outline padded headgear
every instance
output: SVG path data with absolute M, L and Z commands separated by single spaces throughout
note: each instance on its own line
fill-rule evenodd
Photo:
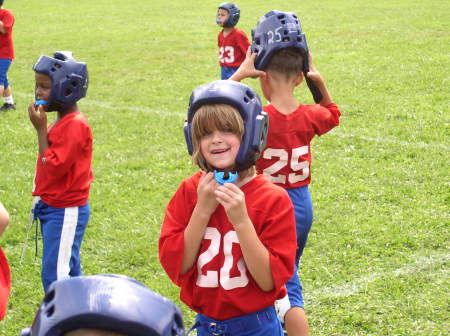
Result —
M 54 53 L 54 57 L 50 57 L 43 55 L 39 58 L 33 67 L 33 70 L 38 73 L 42 73 L 50 77 L 52 84 L 51 92 L 48 104 L 47 111 L 53 111 L 70 107 L 74 105 L 77 101 L 86 96 L 88 85 L 88 75 L 86 63 L 76 61 L 73 57 L 71 51 L 58 51 Z
M 223 24 L 224 27 L 233 27 L 238 23 L 240 16 L 240 10 L 238 6 L 233 3 L 227 2 L 220 4 L 218 8 L 218 9 L 222 9 L 227 10 L 229 14 L 227 19 Z
M 255 68 L 259 70 L 264 70 L 268 64 L 271 58 L 278 50 L 290 47 L 298 48 L 302 53 L 304 61 L 304 75 L 309 71 L 308 52 L 308 48 L 305 35 L 302 30 L 298 17 L 293 12 L 283 12 L 276 10 L 272 10 L 264 15 L 259 21 L 256 26 L 252 31 L 252 53 L 258 54 L 255 60 Z
M 116 275 L 95 275 L 69 278 L 52 283 L 37 313 L 32 326 L 22 331 L 21 336 L 60 336 L 67 332 L 83 328 L 105 329 L 131 336 L 182 336 L 184 332 L 181 312 L 176 305 L 167 299 L 157 294 L 133 279 Z
M 192 132 L 191 130 L 193 117 L 196 112 L 202 105 L 209 104 L 224 104 L 232 106 L 239 111 L 244 123 L 244 133 L 236 159 L 238 170 L 244 170 L 255 164 L 255 163 L 265 146 L 269 121 L 267 115 L 262 109 L 261 101 L 258 95 L 251 88 L 244 84 L 229 80 L 219 80 L 199 86 L 191 93 L 186 121 L 184 128 L 184 133 L 189 155 L 193 154 Z

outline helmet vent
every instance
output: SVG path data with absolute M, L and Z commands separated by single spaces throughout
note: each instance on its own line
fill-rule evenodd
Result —
M 55 63 L 54 67 L 59 69 L 60 68 L 62 67 L 61 64 L 57 63 Z
M 73 87 L 77 87 L 78 86 L 78 82 L 76 81 L 72 81 L 71 84 Z
M 54 290 L 50 290 L 52 291 L 48 292 L 43 301 L 48 304 L 50 302 L 54 299 L 55 295 L 55 291 Z
M 254 95 L 251 91 L 247 90 L 246 92 L 246 96 L 245 95 L 244 100 L 244 102 L 246 97 L 247 99 L 250 100 L 254 99 Z M 248 102 L 247 100 L 246 102 Z
M 297 36 L 297 40 L 298 42 L 302 42 L 302 36 Z
M 280 20 L 285 18 L 285 15 L 283 14 L 279 15 L 278 14 L 277 18 L 280 19 Z
M 281 24 L 285 25 L 286 24 L 286 20 L 281 20 L 281 22 L 280 20 Z
M 55 72 L 56 70 L 53 66 L 51 69 L 51 72 Z
M 73 91 L 70 89 L 66 89 L 64 92 L 64 96 L 66 96 L 66 97 L 71 95 Z
M 53 305 L 47 309 L 45 313 L 48 318 L 49 318 L 54 314 L 55 310 L 55 306 Z

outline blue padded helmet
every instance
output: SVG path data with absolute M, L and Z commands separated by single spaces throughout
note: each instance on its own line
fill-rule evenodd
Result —
M 227 10 L 229 14 L 227 19 L 222 26 L 227 27 L 233 27 L 238 23 L 240 16 L 240 10 L 238 6 L 234 4 L 229 2 L 226 2 L 219 5 L 218 9 L 222 9 Z
M 50 77 L 52 84 L 51 92 L 48 104 L 47 111 L 53 111 L 70 107 L 74 105 L 77 101 L 86 96 L 88 85 L 88 75 L 86 63 L 76 61 L 73 57 L 71 51 L 58 51 L 54 53 L 54 57 L 49 57 L 44 55 L 39 58 L 33 67 L 33 70 L 38 73 L 42 73 Z
M 244 133 L 236 159 L 236 163 L 238 167 L 238 171 L 247 169 L 255 163 L 265 146 L 269 121 L 267 115 L 262 109 L 261 100 L 254 90 L 244 84 L 229 80 L 219 80 L 199 86 L 191 93 L 186 121 L 184 128 L 184 133 L 189 154 L 193 155 L 193 148 L 192 133 L 191 129 L 193 116 L 202 105 L 209 104 L 227 104 L 237 109 L 242 117 L 244 124 Z
M 256 26 L 252 31 L 252 53 L 258 54 L 255 60 L 255 68 L 259 70 L 264 70 L 268 64 L 271 58 L 278 50 L 293 47 L 300 49 L 304 59 L 304 71 L 305 75 L 309 71 L 308 52 L 308 48 L 305 35 L 302 30 L 298 17 L 293 12 L 284 12 L 273 10 L 264 15 L 259 21 Z
M 184 332 L 181 312 L 174 303 L 150 290 L 146 287 L 133 279 L 116 275 L 96 275 L 69 278 L 52 283 L 42 302 L 31 327 L 23 330 L 20 336 L 60 336 L 67 332 L 83 328 L 103 329 L 120 333 L 131 336 L 182 336 Z

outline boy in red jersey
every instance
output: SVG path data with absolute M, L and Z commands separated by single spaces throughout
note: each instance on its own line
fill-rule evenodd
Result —
M 324 134 L 339 124 L 340 110 L 332 101 L 323 79 L 312 63 L 308 50 L 305 37 L 295 14 L 288 12 L 271 11 L 261 18 L 253 32 L 253 55 L 249 49 L 246 59 L 240 68 L 230 79 L 240 81 L 245 78 L 259 76 L 260 84 L 263 94 L 270 104 L 263 108 L 269 114 L 270 124 L 266 147 L 256 165 L 258 173 L 262 173 L 274 183 L 287 190 L 294 206 L 296 217 L 297 248 L 295 273 L 286 285 L 289 296 L 277 302 L 278 315 L 284 323 L 289 336 L 303 336 L 309 334 L 307 318 L 305 314 L 301 283 L 298 274 L 298 266 L 312 223 L 312 204 L 308 186 L 310 182 L 311 158 L 310 144 L 314 136 Z M 317 103 L 316 105 L 304 105 L 299 103 L 294 96 L 294 90 L 302 81 L 305 76 L 309 87 Z
M 235 4 L 226 2 L 222 4 L 218 7 L 216 23 L 223 28 L 218 35 L 219 59 L 219 64 L 221 67 L 221 79 L 228 79 L 238 68 L 245 59 L 246 52 L 250 44 L 250 43 L 245 33 L 241 30 L 234 27 L 238 22 L 240 15 L 240 10 Z
M 12 35 L 12 31 L 14 23 L 14 17 L 11 12 L 3 7 L 4 0 L 0 0 L 0 97 L 4 97 L 5 103 L 0 107 L 0 111 L 14 110 L 16 109 L 12 95 L 11 88 L 8 81 L 7 74 L 9 68 L 14 58 L 14 53 Z
M 254 163 L 265 143 L 267 119 L 257 94 L 247 86 L 233 81 L 216 81 L 196 88 L 191 96 L 187 120 L 184 130 L 189 152 L 201 170 L 182 182 L 167 207 L 159 241 L 159 254 L 161 263 L 173 282 L 181 287 L 180 299 L 198 314 L 193 328 L 197 328 L 197 335 L 234 335 L 277 336 L 282 335 L 282 329 L 274 308 L 275 300 L 285 296 L 285 283 L 293 274 L 296 243 L 293 207 L 286 192 L 255 173 Z
M 3 319 L 6 313 L 11 284 L 11 278 L 9 265 L 5 255 L 0 247 L 0 321 Z M 9 215 L 7 211 L 4 207 L 0 201 L 0 236 L 2 235 L 9 222 Z
M 34 66 L 36 85 L 35 94 L 37 100 L 29 105 L 28 111 L 30 119 L 37 131 L 39 150 L 36 166 L 35 185 L 32 193 L 35 197 L 34 218 L 40 220 L 43 243 L 42 270 L 42 281 L 45 292 L 53 281 L 81 274 L 80 247 L 90 214 L 89 199 L 90 184 L 93 180 L 92 161 L 93 138 L 91 129 L 83 114 L 78 109 L 76 102 L 87 94 L 88 76 L 86 64 L 75 60 L 70 52 L 56 52 L 53 57 L 41 56 Z M 57 111 L 57 119 L 47 127 L 47 115 L 48 111 Z

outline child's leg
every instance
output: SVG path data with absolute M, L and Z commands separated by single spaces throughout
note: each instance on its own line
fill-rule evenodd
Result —
M 294 206 L 296 220 L 297 240 L 297 248 L 294 274 L 286 285 L 288 293 L 289 302 L 285 301 L 288 306 L 284 308 L 285 313 L 284 318 L 285 327 L 289 336 L 300 335 L 308 335 L 308 324 L 306 315 L 303 308 L 304 304 L 301 281 L 298 272 L 300 259 L 306 244 L 308 235 L 312 225 L 313 218 L 311 197 L 307 186 L 301 188 L 289 189 L 288 192 Z
M 84 232 L 86 228 L 89 217 L 89 204 L 82 207 L 58 208 L 50 207 L 40 200 L 37 216 L 40 220 L 43 240 L 42 275 L 42 281 L 45 292 L 53 281 L 81 274 L 79 251 Z

